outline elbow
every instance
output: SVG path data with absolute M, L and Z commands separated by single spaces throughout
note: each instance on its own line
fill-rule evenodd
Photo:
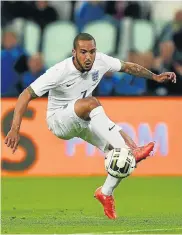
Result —
M 123 62 L 120 72 L 124 72 L 127 73 L 127 62 Z

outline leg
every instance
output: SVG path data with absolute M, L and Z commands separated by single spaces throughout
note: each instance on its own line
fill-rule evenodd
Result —
M 132 151 L 134 156 L 135 156 L 136 162 L 137 163 L 138 163 L 143 160 L 147 158 L 152 150 L 153 150 L 154 146 L 154 144 L 155 143 L 151 142 L 147 145 L 140 147 L 139 148 L 136 144 L 124 131 L 121 130 L 119 131 L 126 144 Z M 111 145 L 109 145 L 109 150 L 113 149 Z
M 55 114 L 50 117 L 47 121 L 49 130 L 56 136 L 61 139 L 67 140 L 71 139 L 75 137 L 79 137 L 79 133 L 83 130 L 88 127 L 89 122 L 79 118 L 75 113 L 74 109 L 75 103 L 75 101 L 72 101 L 74 102 L 70 102 L 67 106 L 64 107 L 64 106 L 56 110 Z
M 128 146 L 132 151 L 137 163 L 146 158 L 154 148 L 154 143 L 152 143 L 152 142 L 147 145 L 142 147 L 136 148 L 137 147 L 130 137 L 128 136 L 123 132 L 119 132 L 115 124 L 111 125 L 108 121 L 109 119 L 106 115 L 98 100 L 96 98 L 92 97 L 88 97 L 88 98 L 78 100 L 75 104 L 75 113 L 81 118 L 85 120 L 89 120 L 90 118 L 90 123 L 94 132 L 99 136 L 106 140 L 110 145 L 110 149 L 115 148 L 123 148 L 127 144 Z
M 92 120 L 88 121 L 84 121 L 90 119 L 88 114 L 90 109 L 94 107 L 101 107 L 99 103 L 95 98 L 91 99 L 87 99 L 83 99 L 75 102 L 70 103 L 66 108 L 59 109 L 55 114 L 49 121 L 49 129 L 57 136 L 62 139 L 70 139 L 74 137 L 79 137 L 97 147 L 104 152 L 108 152 L 108 147 L 110 143 L 116 144 L 112 139 L 112 143 L 108 141 L 111 139 L 99 134 L 99 132 L 94 128 L 92 124 Z M 114 129 L 117 136 L 115 137 L 119 139 L 117 143 L 119 148 L 123 144 L 124 147 L 125 145 L 124 141 L 118 132 L 122 129 L 114 123 L 106 116 L 104 112 L 100 112 L 101 120 L 98 124 L 103 128 L 102 124 L 104 121 L 108 134 L 112 133 Z M 116 188 L 120 181 L 120 179 L 108 175 L 102 191 L 106 195 L 112 195 L 114 189 Z M 109 127 L 112 127 L 115 126 L 112 131 L 109 131 Z M 114 133 L 110 138 L 115 138 Z M 102 128 L 101 133 L 105 131 Z
M 120 134 L 124 140 L 127 146 L 131 148 L 131 150 L 134 150 L 136 147 L 137 149 L 137 147 L 136 143 L 132 140 L 132 138 L 127 135 L 123 130 L 118 131 L 120 132 Z M 112 150 L 113 149 L 111 145 L 109 145 L 109 150 Z
M 121 147 L 122 144 L 125 144 L 120 135 L 117 126 L 111 131 L 109 131 L 109 128 L 114 126 L 115 124 L 109 120 L 102 109 L 94 116 L 100 116 L 99 120 L 96 118 L 93 123 L 89 115 L 93 109 L 96 109 L 97 107 L 101 107 L 99 103 L 96 99 L 92 98 L 88 99 L 81 100 L 74 102 L 69 103 L 65 108 L 61 108 L 56 111 L 55 115 L 48 119 L 48 126 L 51 131 L 58 137 L 62 139 L 70 139 L 74 137 L 80 137 L 104 151 L 107 151 L 106 147 L 109 143 L 113 145 L 118 144 L 117 146 Z M 107 190 L 109 195 L 105 195 L 101 192 L 102 199 L 104 195 L 105 211 L 106 215 L 111 219 L 116 218 L 114 207 L 114 200 L 112 195 L 110 195 L 116 186 L 119 184 L 120 180 L 108 175 L 106 182 L 105 190 Z M 99 136 L 98 132 L 101 131 L 100 133 L 104 132 L 103 127 L 104 127 L 103 122 L 105 125 L 105 130 L 107 128 L 106 135 L 112 133 L 115 129 L 116 137 L 118 138 L 117 143 L 111 139 L 115 137 L 115 136 L 111 135 L 111 137 Z M 97 125 L 99 130 L 96 134 L 94 130 L 97 129 Z M 89 119 L 91 121 L 85 121 Z M 100 125 L 102 128 L 100 131 Z M 97 120 L 99 125 L 98 127 Z M 86 130 L 88 130 L 86 134 Z M 111 140 L 111 142 L 107 141 Z M 87 127 L 90 126 L 90 128 Z
M 79 117 L 83 119 L 88 120 L 90 119 L 90 124 L 92 129 L 94 133 L 102 139 L 106 140 L 109 145 L 109 149 L 116 148 L 121 148 L 126 146 L 127 145 L 132 151 L 137 163 L 146 158 L 154 148 L 154 143 L 152 143 L 152 142 L 145 146 L 141 147 L 137 147 L 136 145 L 131 138 L 122 131 L 117 129 L 117 125 L 109 120 L 99 102 L 96 98 L 92 97 L 88 97 L 88 98 L 78 100 L 75 104 L 75 112 Z
M 78 101 L 75 105 L 75 111 L 77 115 L 81 118 L 86 120 L 90 120 L 89 128 L 84 132 L 80 133 L 80 137 L 86 141 L 96 146 L 104 151 L 111 149 L 116 146 L 117 143 L 120 148 L 121 146 L 119 140 L 121 138 L 124 142 L 122 146 L 125 147 L 125 142 L 131 145 L 131 149 L 137 147 L 130 137 L 126 135 L 117 125 L 110 121 L 108 117 L 104 113 L 103 109 L 99 109 L 101 104 L 96 100 L 91 100 L 88 97 L 89 101 L 84 100 Z M 103 206 L 105 214 L 111 219 L 115 219 L 116 217 L 114 201 L 113 194 L 114 189 L 118 186 L 122 179 L 118 179 L 110 175 L 108 175 L 105 182 L 103 186 L 97 189 L 95 193 L 95 196 Z M 111 135 L 112 132 L 109 130 L 114 130 L 116 135 Z M 118 138 L 118 142 L 115 141 L 114 137 Z M 105 149 L 106 145 L 110 149 Z
M 86 98 L 77 100 L 75 104 L 75 112 L 78 117 L 84 120 L 90 120 L 90 124 L 92 128 L 94 133 L 101 137 L 101 138 L 106 140 L 113 148 L 121 148 L 125 146 L 125 143 L 123 139 L 119 133 L 114 123 L 110 124 L 109 119 L 105 113 L 104 110 L 99 102 L 96 98 L 92 97 L 88 97 Z
M 99 202 L 103 205 L 106 216 L 111 219 L 115 219 L 116 218 L 115 207 L 114 198 L 112 194 L 113 194 L 114 189 L 118 186 L 121 181 L 121 179 L 116 178 L 108 174 L 108 175 L 103 186 L 98 188 L 95 193 L 95 198 L 99 200 Z M 91 124 L 89 124 L 87 129 L 83 129 L 83 130 L 79 135 L 79 137 L 91 144 L 95 146 L 104 152 L 106 153 L 110 150 L 108 149 L 109 145 L 108 142 L 96 133 L 94 131 Z M 110 126 L 113 126 L 115 124 L 110 120 L 108 118 L 108 122 Z M 118 134 L 121 129 L 117 124 L 115 128 L 117 129 L 118 132 Z

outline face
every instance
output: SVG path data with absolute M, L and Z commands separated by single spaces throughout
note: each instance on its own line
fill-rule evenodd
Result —
M 17 45 L 17 40 L 16 36 L 12 33 L 10 32 L 6 32 L 3 37 L 2 43 L 4 48 L 6 49 L 10 49 Z
M 48 6 L 48 2 L 46 1 L 40 1 L 40 0 L 36 2 L 37 5 L 39 9 L 44 9 Z
M 73 51 L 74 62 L 77 69 L 83 71 L 90 71 L 92 67 L 95 60 L 96 52 L 96 47 L 94 41 L 92 40 L 87 41 L 83 40 L 79 40 L 77 43 L 76 49 L 73 49 L 72 53 Z
M 100 3 L 100 1 L 89 1 L 90 4 L 95 5 L 99 5 Z
M 28 64 L 29 69 L 32 73 L 36 73 L 40 72 L 43 67 L 43 61 L 41 56 L 40 55 L 37 55 L 33 56 L 29 59 Z
M 175 20 L 176 22 L 181 24 L 182 22 L 182 10 L 180 10 L 176 12 L 175 16 Z
M 161 56 L 164 61 L 164 62 L 169 63 L 170 63 L 171 60 L 175 49 L 174 43 L 171 41 L 167 41 L 160 44 L 160 54 Z

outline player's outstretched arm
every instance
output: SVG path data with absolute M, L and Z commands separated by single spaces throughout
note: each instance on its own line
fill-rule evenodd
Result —
M 5 139 L 5 143 L 8 147 L 12 148 L 13 153 L 15 152 L 18 146 L 20 138 L 19 133 L 20 127 L 22 120 L 22 118 L 27 108 L 28 104 L 32 99 L 37 97 L 32 88 L 30 87 L 28 87 L 21 93 L 19 97 L 15 107 L 13 119 L 11 128 L 7 135 Z
M 160 83 L 167 81 L 172 81 L 170 82 L 176 83 L 176 76 L 174 72 L 168 72 L 162 73 L 158 75 L 157 75 L 153 73 L 147 69 L 135 63 L 125 62 L 122 61 L 122 70 L 121 68 L 120 72 L 124 72 L 138 77 L 142 77 L 148 79 L 150 79 L 156 81 Z

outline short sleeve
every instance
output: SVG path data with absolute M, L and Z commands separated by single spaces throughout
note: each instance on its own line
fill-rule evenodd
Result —
M 107 55 L 103 53 L 100 53 L 101 59 L 101 61 L 102 59 L 108 68 L 108 71 L 113 72 L 119 72 L 121 70 L 124 63 L 124 62 L 118 59 Z
M 55 65 L 49 69 L 42 75 L 38 78 L 32 83 L 30 85 L 31 87 L 34 91 L 36 95 L 40 97 L 50 90 L 56 88 L 60 82 L 61 82 L 63 78 L 62 73 L 63 75 L 63 66 L 59 66 Z

